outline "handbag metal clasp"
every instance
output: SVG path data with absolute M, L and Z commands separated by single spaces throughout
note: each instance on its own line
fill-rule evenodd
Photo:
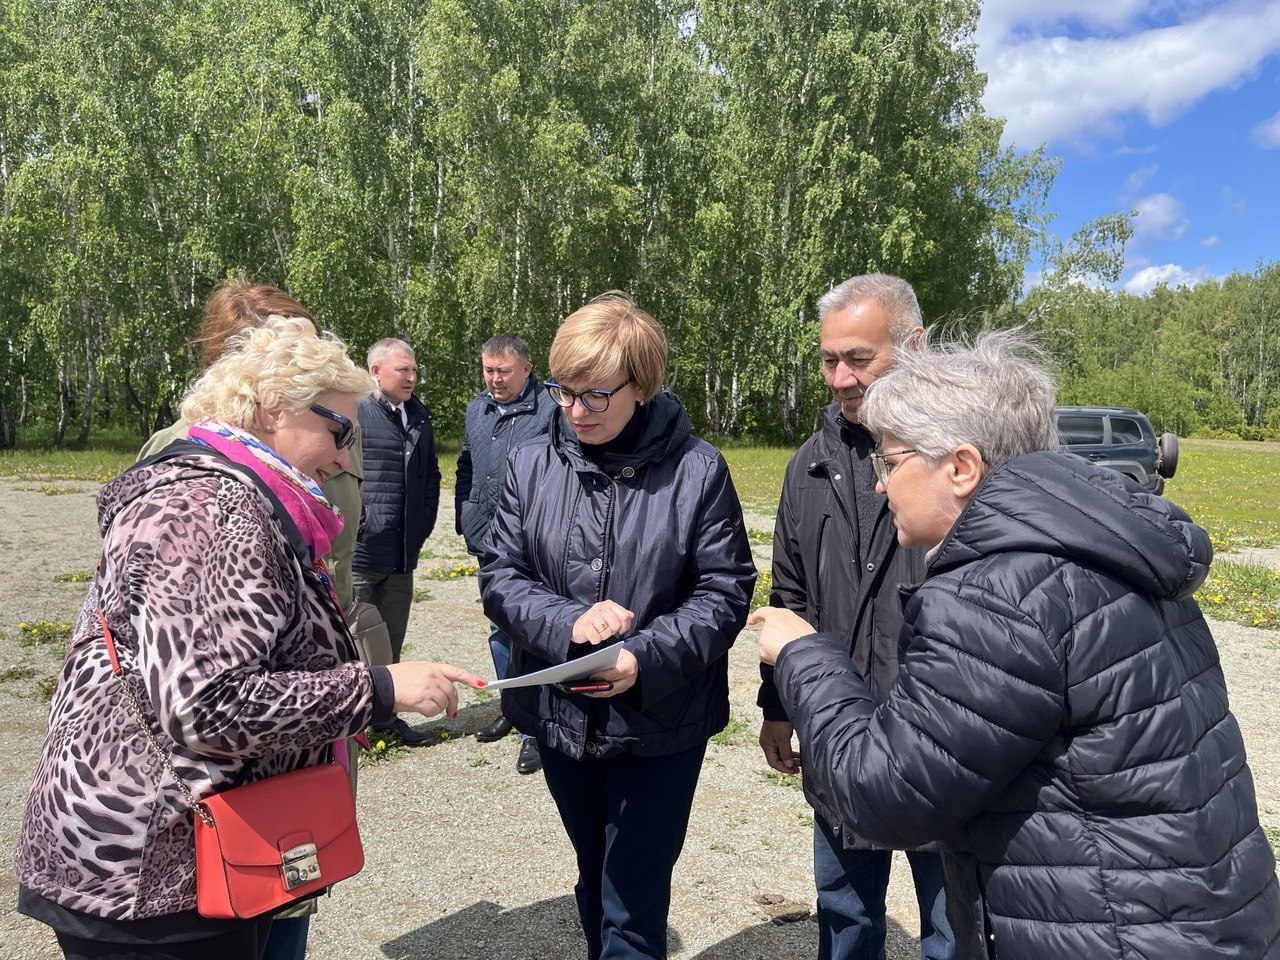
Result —
M 292 890 L 300 886 L 320 879 L 321 873 L 317 856 L 317 849 L 315 843 L 305 843 L 293 847 L 283 852 L 281 856 L 284 881 L 287 890 Z

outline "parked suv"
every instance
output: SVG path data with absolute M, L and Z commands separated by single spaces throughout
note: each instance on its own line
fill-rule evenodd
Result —
M 1163 492 L 1166 478 L 1175 476 L 1178 458 L 1178 444 L 1176 434 L 1166 433 L 1157 438 L 1148 418 L 1132 408 L 1063 406 L 1055 408 L 1059 433 L 1065 449 L 1098 464 L 1128 475 L 1148 490 L 1158 495 Z

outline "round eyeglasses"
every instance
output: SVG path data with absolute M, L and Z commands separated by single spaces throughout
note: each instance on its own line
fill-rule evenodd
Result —
M 607 410 L 612 396 L 633 382 L 635 378 L 631 376 L 621 384 L 611 390 L 595 389 L 578 392 L 569 389 L 555 382 L 547 381 L 544 385 L 551 399 L 560 407 L 571 408 L 578 399 L 589 412 L 601 413 Z

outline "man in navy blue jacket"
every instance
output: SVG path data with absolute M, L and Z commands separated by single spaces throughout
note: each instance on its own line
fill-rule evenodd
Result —
M 532 373 L 529 348 L 524 340 L 512 334 L 497 334 L 484 343 L 480 355 L 485 388 L 467 407 L 463 445 L 458 459 L 455 492 L 455 523 L 457 532 L 464 536 L 468 551 L 481 560 L 512 450 L 525 441 L 547 433 L 555 405 Z M 504 678 L 510 658 L 510 640 L 500 628 L 490 623 L 489 644 L 497 677 Z M 534 737 L 523 735 L 516 767 L 520 774 L 534 773 L 542 765 Z M 495 721 L 474 734 L 478 742 L 494 742 L 505 738 L 514 728 L 501 714 Z
M 423 544 L 432 531 L 437 516 L 441 482 L 430 411 L 413 393 L 419 373 L 413 349 L 400 339 L 386 338 L 373 345 L 368 354 L 368 367 L 380 391 L 358 406 L 364 452 L 363 512 L 352 566 L 356 599 L 374 604 L 389 628 L 393 662 L 399 662 L 413 595 L 413 576 Z M 408 745 L 420 745 L 430 740 L 397 717 L 386 728 Z

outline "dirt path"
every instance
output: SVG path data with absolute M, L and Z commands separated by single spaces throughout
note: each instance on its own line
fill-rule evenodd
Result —
M 438 743 L 362 769 L 359 805 L 368 865 L 364 873 L 339 887 L 313 922 L 309 957 L 324 960 L 367 958 L 575 958 L 584 955 L 572 899 L 572 855 L 540 775 L 515 775 L 516 740 L 481 745 L 470 735 L 495 718 L 497 706 L 468 694 L 456 720 L 424 724 L 442 737 Z M 767 893 L 812 905 L 811 820 L 801 792 L 768 778 L 754 738 L 758 724 L 754 631 L 746 631 L 730 654 L 730 677 L 735 732 L 726 744 L 711 744 L 673 891 L 671 950 L 672 960 L 800 960 L 816 955 L 816 927 L 811 921 L 772 925 L 754 898 Z M 9 853 L 15 842 L 23 799 L 44 733 L 46 704 L 35 695 L 36 681 L 55 672 L 61 658 L 55 647 L 21 648 L 16 639 L 18 621 L 72 621 L 83 596 L 83 584 L 53 582 L 56 575 L 90 570 L 98 550 L 91 484 L 55 483 L 70 493 L 48 496 L 41 482 L 0 480 L 0 671 L 17 663 L 33 674 L 0 681 L 0 849 Z M 1237 713 L 1248 745 L 1265 823 L 1280 828 L 1280 763 L 1275 755 L 1280 687 L 1280 636 L 1230 624 L 1214 624 Z M 430 596 L 414 606 L 406 649 L 408 656 L 450 660 L 488 677 L 492 672 L 474 578 L 420 582 Z M 10 912 L 17 888 L 10 868 L 0 869 L 0 957 L 51 960 L 59 955 L 46 928 Z M 895 866 L 890 903 L 890 959 L 918 957 L 910 932 L 919 924 L 905 861 Z M 424 565 L 443 565 L 465 556 L 445 514 Z M 772 519 L 755 509 L 748 514 L 753 527 L 768 529 Z

